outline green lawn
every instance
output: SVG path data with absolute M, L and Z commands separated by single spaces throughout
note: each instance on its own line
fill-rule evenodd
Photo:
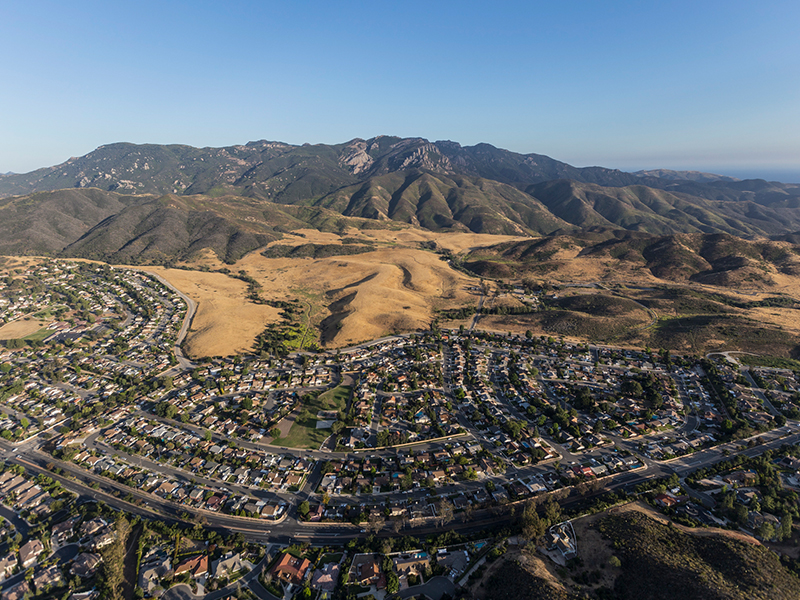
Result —
M 55 318 L 55 311 L 60 308 L 69 308 L 64 305 L 53 305 L 55 306 L 50 306 L 34 314 L 33 317 L 39 319 L 47 320 Z
M 344 411 L 352 390 L 351 386 L 339 386 L 320 394 L 317 400 L 320 404 L 320 410 L 340 410 Z
M 318 449 L 321 444 L 331 435 L 331 429 L 316 429 L 317 417 L 303 418 L 302 413 L 292 426 L 287 436 L 275 439 L 272 444 L 296 448 Z
M 332 434 L 330 429 L 316 429 L 317 420 L 316 416 L 320 410 L 344 410 L 351 391 L 351 386 L 339 386 L 316 396 L 310 395 L 308 401 L 303 403 L 303 408 L 291 428 L 287 436 L 273 440 L 273 444 L 296 448 L 316 449 Z
M 341 561 L 342 557 L 342 553 L 329 553 L 322 556 L 319 561 L 319 565 L 324 565 L 333 562 L 337 563 Z
M 22 338 L 27 341 L 41 341 L 53 334 L 53 331 L 45 328 L 42 328 L 36 332 Z

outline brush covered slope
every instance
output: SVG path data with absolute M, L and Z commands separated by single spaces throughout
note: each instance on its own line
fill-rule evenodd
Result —
M 681 233 L 728 233 L 741 236 L 786 235 L 800 231 L 800 186 L 759 180 L 741 181 L 720 177 L 686 175 L 686 179 L 671 171 L 666 177 L 628 173 L 599 167 L 577 168 L 542 155 L 513 153 L 484 143 L 465 148 L 456 143 L 384 136 L 334 145 L 294 145 L 262 141 L 224 148 L 120 144 L 104 146 L 85 156 L 27 174 L 0 175 L 0 195 L 16 194 L 22 196 L 3 202 L 15 205 L 17 226 L 24 235 L 38 218 L 30 218 L 43 196 L 30 196 L 33 192 L 69 188 L 82 191 L 89 188 L 129 195 L 205 197 L 209 201 L 229 197 L 246 198 L 271 204 L 329 210 L 341 216 L 400 222 L 436 231 L 457 230 L 496 234 L 531 235 L 573 232 L 593 227 L 630 230 L 662 235 Z M 62 210 L 68 220 L 78 220 L 92 227 L 110 214 L 66 206 Z M 274 227 L 268 221 L 260 227 Z
M 523 155 L 496 148 L 487 143 L 465 148 L 454 142 L 430 142 L 424 139 L 380 136 L 368 140 L 356 139 L 340 144 L 293 145 L 263 140 L 224 148 L 196 148 L 184 145 L 169 145 L 117 143 L 102 146 L 82 157 L 74 157 L 59 165 L 23 174 L 0 175 L 0 195 L 23 195 L 38 191 L 78 187 L 95 187 L 109 191 L 128 191 L 134 193 L 214 194 L 225 192 L 289 203 L 320 197 L 338 188 L 389 173 L 417 168 L 441 174 L 458 174 L 495 180 L 518 187 L 560 178 L 596 183 L 623 185 L 642 182 L 639 177 L 609 169 L 596 168 L 580 169 L 541 155 Z
M 151 201 L 155 198 L 147 195 L 135 196 L 106 192 L 95 189 L 67 189 L 51 192 L 41 192 L 22 197 L 0 199 L 0 253 L 11 255 L 51 255 L 57 253 L 102 221 L 131 207 Z
M 777 555 L 751 538 L 747 541 L 727 532 L 688 531 L 659 522 L 640 512 L 629 511 L 621 514 L 604 514 L 594 530 L 578 540 L 579 557 L 565 568 L 556 568 L 539 554 L 510 552 L 495 565 L 490 566 L 490 574 L 471 590 L 468 597 L 478 600 L 577 600 L 590 598 L 624 600 L 786 600 L 798 598 L 800 580 L 792 570 Z M 610 565 L 609 556 L 617 559 Z
M 278 205 L 257 199 L 232 196 L 213 198 L 206 196 L 176 196 L 129 195 L 89 188 L 36 193 L 28 196 L 0 199 L 0 253 L 7 254 L 76 257 L 131 264 L 161 264 L 190 259 L 200 255 L 204 249 L 210 249 L 223 261 L 230 264 L 246 254 L 282 237 L 287 232 L 307 228 L 340 233 L 347 229 L 381 229 L 387 225 L 370 220 L 348 217 L 324 208 Z
M 582 261 L 588 264 L 594 263 L 597 280 L 603 279 L 607 272 L 604 265 L 615 264 L 614 275 L 626 270 L 633 276 L 677 282 L 694 282 L 726 287 L 770 285 L 782 275 L 795 276 L 800 274 L 800 245 L 778 240 L 747 240 L 728 234 L 681 234 L 658 236 L 642 233 L 594 228 L 577 234 L 548 236 L 527 241 L 509 242 L 473 250 L 464 257 L 463 266 L 481 277 L 519 277 L 548 275 L 552 277 Z
M 796 598 L 800 590 L 800 579 L 783 565 L 777 555 L 763 546 L 721 536 L 694 536 L 665 525 L 637 512 L 607 516 L 600 524 L 600 530 L 614 547 L 621 561 L 621 568 L 614 587 L 616 597 L 624 600 L 647 597 L 655 600 L 675 598 L 713 600 L 787 600 Z

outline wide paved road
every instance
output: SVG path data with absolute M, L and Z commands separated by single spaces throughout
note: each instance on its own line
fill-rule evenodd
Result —
M 189 509 L 140 490 L 131 488 L 52 457 L 33 448 L 31 443 L 17 447 L 0 439 L 0 457 L 8 463 L 20 464 L 33 474 L 43 473 L 60 481 L 65 488 L 83 497 L 104 502 L 114 508 L 147 518 L 175 522 L 187 522 L 184 517 Z M 193 510 L 195 517 L 200 514 L 205 526 L 223 533 L 242 532 L 248 540 L 264 543 L 270 542 L 282 544 L 307 541 L 314 544 L 340 545 L 348 539 L 364 535 L 362 528 L 346 523 L 326 523 L 300 524 L 292 514 L 279 523 L 203 511 Z M 768 449 L 775 449 L 784 444 L 800 443 L 800 427 L 793 423 L 777 430 L 758 436 L 764 442 L 750 447 L 744 442 L 735 442 L 699 452 L 689 456 L 662 463 L 650 463 L 645 469 L 611 476 L 602 480 L 605 490 L 628 489 L 649 479 L 677 474 L 682 477 L 693 471 L 723 461 L 731 454 L 739 452 L 749 457 L 757 456 Z M 451 522 L 446 528 L 467 532 L 508 520 L 508 516 L 498 516 L 490 510 L 475 511 L 471 521 L 467 523 Z M 427 533 L 442 529 L 429 524 L 405 529 L 402 533 Z M 62 468 L 71 478 L 52 473 L 53 465 Z M 378 535 L 397 535 L 386 527 Z M 126 501 L 127 496 L 141 504 Z

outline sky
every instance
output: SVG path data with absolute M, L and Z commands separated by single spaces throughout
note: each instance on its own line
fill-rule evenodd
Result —
M 0 4 L 0 172 L 25 172 L 82 155 L 101 145 L 118 141 L 223 146 L 264 139 L 293 143 L 336 143 L 383 134 L 453 140 L 465 145 L 485 142 L 517 152 L 544 154 L 577 166 L 597 165 L 628 170 L 659 168 L 706 170 L 743 177 L 771 174 L 773 179 L 800 182 L 800 2 L 795 1 L 726 2 L 526 1 L 327 2 L 258 0 L 125 2 L 5 0 Z

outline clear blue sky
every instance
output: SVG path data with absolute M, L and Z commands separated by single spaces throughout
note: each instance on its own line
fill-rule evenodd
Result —
M 292 143 L 332 143 L 384 134 L 454 140 L 466 145 L 484 141 L 514 151 L 543 153 L 579 166 L 598 165 L 621 168 L 694 168 L 739 174 L 800 171 L 800 1 L 723 2 L 521 1 L 292 2 L 195 0 L 149 2 L 4 0 L 0 5 L 0 171 L 24 172 L 87 153 L 101 144 L 120 141 L 220 146 L 267 138 Z

